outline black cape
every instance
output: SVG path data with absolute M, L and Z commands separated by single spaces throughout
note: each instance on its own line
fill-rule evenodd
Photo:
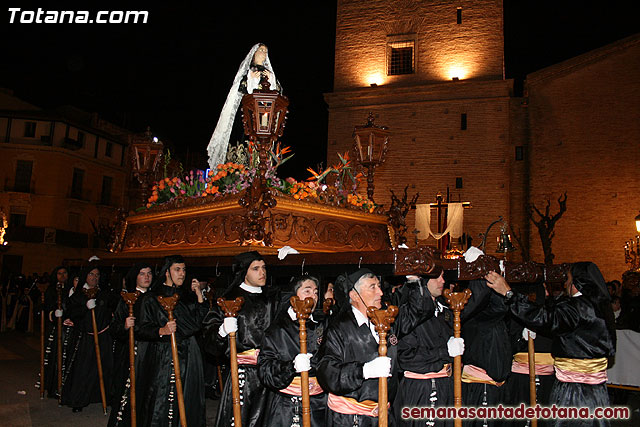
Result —
M 358 326 L 350 304 L 346 305 L 335 317 L 328 328 L 320 350 L 320 362 L 318 368 L 318 379 L 323 389 L 336 395 L 352 398 L 360 402 L 367 400 L 378 401 L 378 378 L 364 379 L 363 364 L 378 357 L 378 345 L 367 323 Z M 387 336 L 388 349 L 387 356 L 391 358 L 392 368 L 392 376 L 388 378 L 388 401 L 392 403 L 396 394 L 398 382 L 398 366 L 397 347 L 398 339 L 408 334 L 432 313 L 434 308 L 431 298 L 421 298 L 417 284 L 406 284 L 401 291 L 394 292 L 392 304 L 398 305 L 399 313 Z M 328 409 L 326 426 L 349 426 L 354 424 L 354 416 L 341 414 Z M 378 418 L 366 416 L 358 416 L 358 425 L 362 427 L 378 425 Z M 395 425 L 395 419 L 393 405 L 389 410 L 389 426 Z
M 232 300 L 240 296 L 244 298 L 244 304 L 237 315 L 238 323 L 238 330 L 236 334 L 237 353 L 252 349 L 260 349 L 265 331 L 270 325 L 277 311 L 279 299 L 277 293 L 263 287 L 263 293 L 250 293 L 237 286 L 228 291 L 224 298 Z M 241 385 L 240 392 L 243 403 L 242 408 L 242 425 L 247 427 L 260 426 L 264 415 L 266 400 L 266 389 L 259 380 L 257 365 L 239 365 L 239 376 Z M 214 307 L 207 316 L 204 322 L 203 340 L 206 352 L 215 357 L 225 356 L 229 359 L 228 337 L 220 337 L 218 330 L 225 317 L 219 307 Z M 216 419 L 216 426 L 225 427 L 231 425 L 233 414 L 230 374 L 229 372 L 221 398 Z
M 50 285 L 45 293 L 45 309 L 47 314 L 46 319 L 51 318 L 52 322 L 47 323 L 47 330 L 45 346 L 44 371 L 44 386 L 49 398 L 58 398 L 58 374 L 58 367 L 57 350 L 58 346 L 57 337 L 58 332 L 57 319 L 53 313 L 57 308 L 57 292 L 54 285 Z M 68 320 L 67 325 L 63 324 L 61 329 L 62 333 L 62 375 L 64 380 L 68 365 L 69 350 L 74 348 L 76 336 L 73 326 L 71 326 L 69 317 L 66 313 L 69 305 L 69 290 L 70 286 L 65 286 L 62 290 L 62 299 L 63 321 Z
M 69 307 L 66 313 L 73 322 L 78 335 L 74 347 L 70 352 L 67 373 L 64 381 L 62 393 L 62 404 L 74 407 L 84 407 L 92 403 L 101 402 L 101 398 L 94 340 L 91 311 L 86 307 L 87 297 L 82 291 L 77 289 L 69 299 Z M 108 331 L 112 315 L 112 311 L 108 303 L 110 297 L 106 291 L 100 290 L 96 296 L 96 306 L 94 310 L 99 334 L 98 337 L 105 390 L 110 390 L 113 360 L 112 355 L 112 339 Z
M 540 328 L 547 328 L 552 335 L 551 354 L 555 357 L 583 359 L 593 359 L 613 356 L 615 352 L 615 345 L 604 318 L 598 314 L 597 308 L 591 299 L 586 296 L 562 297 L 547 305 L 537 305 L 532 303 L 523 295 L 516 295 L 510 306 L 510 312 L 531 329 Z M 596 385 L 562 382 L 556 379 L 551 391 L 550 401 L 561 407 L 609 407 L 609 397 L 605 383 Z M 604 426 L 609 425 L 608 420 L 582 420 L 578 421 L 556 420 L 555 426 Z
M 292 320 L 287 311 L 283 309 L 265 333 L 258 361 L 258 374 L 261 381 L 268 389 L 267 402 L 263 427 L 287 427 L 293 425 L 295 417 L 300 425 L 302 421 L 302 414 L 301 397 L 295 398 L 291 395 L 279 392 L 290 384 L 296 376 L 300 376 L 294 369 L 293 360 L 300 353 L 299 334 L 299 322 Z M 324 325 L 310 319 L 306 320 L 307 337 L 307 352 L 313 354 L 309 377 L 315 377 L 318 361 L 317 354 L 323 335 Z M 311 420 L 311 426 L 323 427 L 326 413 L 326 393 L 310 396 Z
M 399 342 L 398 358 L 401 371 L 409 371 L 421 374 L 440 371 L 446 363 L 452 363 L 453 359 L 448 355 L 447 342 L 453 335 L 453 314 L 446 304 L 444 297 L 439 297 L 428 318 L 417 326 L 411 333 L 403 337 Z M 453 406 L 453 377 L 444 377 L 431 380 L 413 379 L 402 376 L 400 380 L 400 387 L 394 403 L 399 420 L 401 425 L 421 427 L 425 425 L 425 420 L 402 420 L 402 407 L 409 407 L 440 407 Z M 487 287 L 482 283 L 475 281 L 469 284 L 472 295 L 463 310 L 461 316 L 463 320 L 473 314 L 479 304 L 483 303 L 488 295 Z M 433 419 L 434 425 L 453 425 L 453 420 Z M 433 300 L 426 286 L 421 285 L 422 298 Z
M 129 314 L 128 305 L 121 299 L 116 308 L 110 327 L 110 332 L 114 340 L 114 370 L 112 386 L 109 396 L 111 411 L 107 426 L 127 426 L 131 424 L 130 391 L 131 393 L 130 374 L 129 343 L 129 332 L 125 327 L 125 321 Z M 136 319 L 134 328 L 135 346 L 135 363 L 134 367 L 136 375 L 139 375 L 141 360 L 144 360 L 146 349 L 148 342 L 139 340 L 139 328 L 141 301 L 144 294 L 140 294 L 134 305 L 134 315 Z
M 179 426 L 179 413 L 175 382 L 170 336 L 159 336 L 159 329 L 168 322 L 168 316 L 157 300 L 157 296 L 169 296 L 180 292 L 180 298 L 173 312 L 177 326 L 176 337 L 187 423 L 190 427 L 205 426 L 206 419 L 202 357 L 194 335 L 200 331 L 203 320 L 209 308 L 205 303 L 197 303 L 193 294 L 180 288 L 158 285 L 143 295 L 140 301 L 138 340 L 148 342 L 144 357 L 140 362 L 137 374 L 137 426 Z

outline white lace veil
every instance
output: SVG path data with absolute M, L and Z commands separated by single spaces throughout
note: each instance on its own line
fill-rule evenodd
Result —
M 244 94 L 239 91 L 240 84 L 244 76 L 248 74 L 255 53 L 262 43 L 259 43 L 254 45 L 240 65 L 235 77 L 233 83 L 220 114 L 217 124 L 207 148 L 209 159 L 209 165 L 211 169 L 224 162 L 226 156 L 230 135 L 238 108 Z M 276 78 L 267 53 L 265 61 L 263 65 L 270 73 L 269 81 L 271 85 L 272 90 L 276 89 Z M 258 82 L 254 82 L 249 75 L 247 81 L 247 89 L 248 93 L 252 93 L 257 86 Z

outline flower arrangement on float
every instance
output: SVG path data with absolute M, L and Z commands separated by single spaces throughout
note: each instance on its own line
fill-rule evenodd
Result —
M 305 200 L 344 206 L 372 213 L 380 207 L 365 196 L 357 193 L 357 185 L 363 178 L 362 174 L 354 172 L 348 154 L 338 155 L 340 162 L 320 172 L 307 168 L 312 176 L 305 181 L 298 181 L 290 177 L 284 180 L 279 178 L 276 173 L 277 169 L 293 156 L 289 147 L 282 148 L 278 142 L 269 152 L 270 159 L 266 172 L 267 186 L 279 195 L 290 196 L 297 200 Z M 175 200 L 193 198 L 209 198 L 213 200 L 240 193 L 250 187 L 252 182 L 258 175 L 258 155 L 251 142 L 247 145 L 248 165 L 231 162 L 220 164 L 206 174 L 202 170 L 191 171 L 183 177 L 166 177 L 153 184 L 151 195 L 146 204 L 147 210 Z

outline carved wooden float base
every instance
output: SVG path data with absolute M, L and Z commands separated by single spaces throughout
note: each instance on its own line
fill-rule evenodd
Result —
M 274 254 L 281 247 L 288 245 L 301 253 L 322 252 L 378 251 L 391 249 L 386 216 L 362 212 L 347 208 L 321 205 L 317 203 L 276 196 L 277 206 L 267 212 L 266 231 L 273 234 L 273 246 L 266 247 L 259 243 L 240 245 L 240 231 L 245 210 L 238 205 L 238 198 L 228 198 L 220 201 L 179 208 L 149 211 L 128 216 L 122 240 L 122 250 L 113 256 L 129 258 L 159 256 L 176 253 L 192 256 L 230 255 L 257 248 L 262 254 Z

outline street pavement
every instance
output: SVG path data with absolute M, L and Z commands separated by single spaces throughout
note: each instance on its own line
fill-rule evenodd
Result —
M 88 405 L 81 413 L 73 413 L 69 407 L 59 407 L 56 399 L 46 398 L 40 400 L 39 391 L 35 386 L 38 380 L 40 353 L 40 340 L 39 335 L 11 331 L 0 333 L 0 426 L 5 427 L 87 427 L 101 427 L 107 425 L 108 415 L 104 415 L 100 403 Z M 214 425 L 218 401 L 207 399 L 207 426 Z

